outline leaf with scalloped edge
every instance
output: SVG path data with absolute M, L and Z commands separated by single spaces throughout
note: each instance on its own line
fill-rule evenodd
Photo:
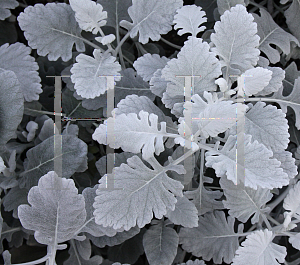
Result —
M 300 4 L 299 0 L 293 0 L 291 5 L 290 6 L 284 13 L 288 27 L 295 37 L 300 41 L 300 29 L 297 23 L 294 22 L 299 21 L 300 17 Z
M 100 185 L 96 193 L 95 203 L 93 205 L 95 209 L 94 214 L 96 223 L 105 226 L 111 226 L 115 229 L 123 227 L 126 231 L 137 225 L 141 228 L 151 222 L 154 213 L 156 218 L 161 219 L 167 213 L 167 209 L 174 210 L 177 201 L 175 196 L 183 196 L 182 192 L 183 186 L 180 182 L 172 179 L 167 176 L 166 171 L 172 170 L 178 173 L 184 173 L 185 171 L 182 165 L 170 165 L 163 167 L 154 159 L 148 161 L 154 169 L 148 168 L 139 157 L 134 156 L 126 160 L 128 164 L 123 164 L 119 167 L 114 168 L 114 190 L 103 190 L 106 186 L 106 177 L 102 177 L 99 181 Z
M 150 38 L 153 41 L 158 41 L 162 35 L 167 33 L 172 30 L 173 18 L 177 9 L 183 6 L 183 0 L 167 0 L 163 1 L 155 0 L 132 0 L 132 5 L 128 9 L 128 13 L 131 18 L 133 22 L 132 23 L 125 20 L 121 20 L 120 25 L 130 31 L 130 37 L 133 38 L 139 33 L 139 41 L 143 44 L 148 43 Z
M 17 19 L 20 27 L 24 32 L 25 38 L 27 39 L 29 46 L 33 49 L 37 49 L 37 53 L 41 56 L 46 56 L 47 54 L 50 61 L 55 61 L 60 57 L 66 62 L 72 58 L 72 50 L 74 43 L 76 47 L 77 52 L 85 52 L 85 47 L 81 35 L 81 30 L 77 22 L 76 23 L 74 12 L 70 6 L 70 5 L 63 3 L 49 3 L 45 5 L 40 4 L 36 4 L 33 6 L 29 6 L 24 9 L 24 12 L 21 12 Z
M 216 58 L 215 53 L 211 52 L 208 43 L 204 42 L 201 38 L 191 37 L 184 44 L 181 50 L 176 57 L 169 61 L 162 71 L 162 76 L 166 81 L 170 81 L 167 86 L 167 94 L 173 97 L 177 95 L 184 95 L 184 78 L 180 77 L 176 77 L 177 75 L 184 76 L 189 75 L 200 76 L 202 77 L 195 77 L 193 85 L 193 94 L 201 94 L 205 91 L 215 91 L 216 89 L 215 79 L 221 75 L 221 66 L 218 59 Z
M 115 118 L 109 118 L 95 130 L 92 136 L 94 140 L 98 141 L 100 144 L 104 144 L 116 149 L 121 147 L 126 152 L 139 153 L 142 149 L 143 159 L 147 159 L 151 157 L 155 154 L 158 155 L 165 150 L 164 146 L 164 142 L 167 137 L 176 137 L 179 135 L 166 132 L 166 122 L 161 122 L 158 124 L 158 116 L 152 113 L 149 116 L 149 113 L 142 110 L 139 114 L 133 113 L 117 115 Z M 107 135 L 107 124 L 112 122 L 114 123 L 114 139 L 108 138 Z M 157 128 L 160 124 L 160 129 Z
M 145 81 L 150 81 L 156 71 L 165 67 L 165 66 L 170 59 L 169 59 L 164 56 L 161 57 L 157 54 L 153 54 L 147 53 L 140 57 L 135 61 L 133 65 L 137 72 L 143 79 Z
M 284 262 L 286 254 L 287 254 L 286 247 L 278 245 L 272 242 L 274 236 L 272 232 L 266 229 L 264 230 L 259 230 L 254 232 L 247 236 L 245 241 L 241 243 L 241 246 L 237 249 L 235 257 L 234 257 L 232 265 L 278 265 Z
M 235 219 L 230 216 L 226 217 L 224 211 L 214 211 L 216 212 L 209 213 L 199 217 L 199 222 L 198 227 L 194 228 L 182 228 L 179 233 L 179 244 L 182 244 L 182 248 L 188 252 L 192 253 L 195 257 L 201 257 L 205 260 L 213 259 L 213 262 L 217 264 L 221 264 L 222 260 L 227 263 L 231 263 L 235 252 L 239 248 L 238 234 L 234 230 L 234 225 Z M 241 233 L 243 229 L 243 224 L 238 225 L 238 233 Z
M 53 246 L 71 239 L 75 237 L 74 232 L 84 224 L 86 216 L 85 204 L 83 195 L 79 194 L 74 182 L 72 179 L 59 178 L 54 171 L 51 171 L 39 179 L 38 185 L 31 188 L 28 194 L 28 201 L 30 205 L 20 205 L 18 208 L 18 216 L 24 228 L 35 231 L 35 238 L 39 243 Z
M 257 35 L 257 26 L 252 15 L 247 12 L 246 8 L 242 5 L 237 5 L 226 11 L 221 17 L 221 21 L 217 21 L 214 27 L 215 33 L 211 33 L 211 41 L 216 46 L 210 49 L 220 57 L 222 66 L 227 66 L 227 75 L 238 74 L 252 68 L 257 64 L 260 52 L 258 48 L 260 38 Z
M 245 125 L 244 129 L 246 134 L 251 134 L 253 140 L 256 140 L 260 143 L 264 144 L 268 148 L 273 151 L 278 151 L 285 150 L 288 146 L 289 141 L 288 124 L 287 120 L 283 111 L 272 105 L 267 105 L 263 102 L 257 102 L 254 106 L 250 102 L 248 105 L 249 109 L 245 115 Z M 236 130 L 233 128 L 234 134 L 236 134 Z
M 23 94 L 26 101 L 31 101 L 39 99 L 39 95 L 42 91 L 40 82 L 41 80 L 38 72 L 39 66 L 35 61 L 34 57 L 30 56 L 31 52 L 31 48 L 27 47 L 22 43 L 18 42 L 10 45 L 7 43 L 0 47 L 0 68 L 7 70 L 13 71 L 16 75 L 20 83 Z
M 79 54 L 76 58 L 76 62 L 70 70 L 72 74 L 71 77 L 72 82 L 75 84 L 74 87 L 78 95 L 88 99 L 93 99 L 105 93 L 107 89 L 107 80 L 106 75 L 116 75 L 115 81 L 120 81 L 120 76 L 121 66 L 114 56 L 110 54 L 106 54 L 102 53 L 98 48 L 93 51 L 93 57 L 83 54 Z
M 244 143 L 244 167 L 243 167 L 245 179 L 245 186 L 252 188 L 256 190 L 259 187 L 271 189 L 276 188 L 281 188 L 281 187 L 289 184 L 289 179 L 288 174 L 284 172 L 280 165 L 281 163 L 276 159 L 272 158 L 273 152 L 263 145 L 255 141 L 251 142 L 252 135 L 246 134 Z M 230 135 L 227 140 L 223 148 L 219 151 L 210 151 L 206 152 L 206 166 L 214 168 L 218 177 L 222 177 L 226 173 L 227 178 L 235 183 L 237 182 L 236 157 L 236 149 L 240 147 L 235 145 L 237 136 Z
M 188 33 L 192 34 L 192 36 L 196 37 L 198 33 L 205 30 L 207 28 L 204 26 L 199 26 L 207 21 L 207 17 L 203 17 L 207 14 L 203 11 L 201 7 L 194 5 L 186 5 L 176 11 L 177 13 L 174 17 L 174 21 L 173 21 L 175 24 L 174 28 L 175 30 L 180 29 L 177 34 L 181 36 L 182 35 Z
M 101 29 L 100 30 L 101 27 L 106 25 L 107 12 L 103 10 L 103 6 L 91 0 L 69 0 L 71 8 L 72 8 L 75 13 L 75 17 L 81 29 L 91 32 L 96 35 Z

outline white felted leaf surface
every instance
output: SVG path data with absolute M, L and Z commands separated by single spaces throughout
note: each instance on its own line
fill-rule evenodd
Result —
M 72 179 L 68 180 L 64 178 L 59 179 L 59 178 L 54 171 L 51 171 L 39 179 L 38 185 L 31 188 L 28 194 L 28 201 L 30 205 L 20 205 L 18 208 L 18 216 L 24 228 L 35 231 L 35 238 L 39 243 L 53 246 L 71 239 L 75 236 L 74 232 L 82 226 L 86 217 L 85 204 L 83 195 L 78 194 L 78 191 Z
M 292 153 L 288 151 L 281 150 L 279 151 L 274 151 L 273 153 L 273 157 L 276 159 L 281 162 L 281 163 L 280 167 L 284 169 L 282 170 L 289 175 L 287 176 L 291 179 L 295 177 L 298 173 L 297 169 L 297 165 L 295 163 L 295 158 L 292 157 Z
M 276 159 L 270 158 L 273 156 L 273 152 L 261 144 L 256 141 L 251 142 L 251 135 L 246 134 L 245 137 L 244 148 L 245 186 L 252 188 L 256 190 L 259 187 L 271 189 L 276 188 L 281 188 L 281 187 L 289 184 L 288 174 L 284 172 L 280 165 L 281 163 Z M 218 152 L 210 151 L 206 152 L 206 166 L 214 168 L 218 177 L 222 177 L 226 173 L 227 178 L 236 184 L 237 180 L 236 163 L 236 148 L 241 148 L 236 145 L 236 136 L 230 135 L 222 150 Z
M 116 149 L 121 147 L 126 152 L 139 153 L 142 149 L 143 158 L 147 159 L 153 156 L 153 154 L 159 155 L 164 149 L 164 138 L 169 137 L 176 137 L 179 135 L 168 133 L 166 131 L 166 122 L 160 122 L 160 129 L 158 129 L 158 116 L 154 114 L 143 111 L 139 111 L 139 118 L 136 113 L 123 114 L 119 115 L 114 118 L 110 118 L 107 120 L 96 129 L 92 137 L 101 144 L 104 144 Z M 107 123 L 112 122 L 114 123 L 114 142 L 107 142 Z
M 17 7 L 19 5 L 18 1 L 14 0 L 1 0 L 0 5 L 0 20 L 3 20 L 7 18 L 11 15 L 11 13 L 9 9 L 13 9 Z
M 76 22 L 74 13 L 70 5 L 63 3 L 49 3 L 45 5 L 39 4 L 26 7 L 24 11 L 17 18 L 21 29 L 22 29 L 30 47 L 37 50 L 37 52 L 40 56 L 44 56 L 48 55 L 48 59 L 51 61 L 55 61 L 61 57 L 63 61 L 69 61 L 72 57 L 72 49 L 74 44 L 76 45 L 76 49 L 79 53 L 85 51 L 85 47 L 81 37 L 81 30 L 77 22 Z
M 19 81 L 25 100 L 28 101 L 39 100 L 39 95 L 42 91 L 40 82 L 41 80 L 38 73 L 39 66 L 35 61 L 34 57 L 30 56 L 31 52 L 31 49 L 23 44 L 18 42 L 10 45 L 7 43 L 0 47 L 0 68 L 7 70 L 13 71 L 16 75 Z
M 202 8 L 198 6 L 194 5 L 186 5 L 176 11 L 177 13 L 174 17 L 174 21 L 175 25 L 174 28 L 175 30 L 180 29 L 178 32 L 178 35 L 182 35 L 186 33 L 190 33 L 193 35 L 192 36 L 196 37 L 198 33 L 203 31 L 207 28 L 204 26 L 199 26 L 207 21 L 207 17 L 203 17 L 206 15 L 204 11 L 202 11 Z
M 83 54 L 79 54 L 76 58 L 76 62 L 70 70 L 72 74 L 71 79 L 75 85 L 74 87 L 78 95 L 82 96 L 83 98 L 92 99 L 101 95 L 104 94 L 107 89 L 107 78 L 102 76 L 111 75 L 120 75 L 119 73 L 121 70 L 121 65 L 116 60 L 116 58 L 109 54 L 104 55 L 100 50 L 96 49 L 93 52 L 94 58 L 90 56 Z M 119 81 L 121 77 L 116 77 L 114 81 Z
M 131 31 L 130 33 L 130 37 L 133 38 L 139 33 L 139 41 L 143 44 L 147 43 L 150 39 L 154 41 L 158 41 L 163 34 L 167 34 L 172 28 L 173 21 L 175 13 L 177 9 L 183 6 L 183 0 L 167 0 L 163 1 L 157 0 L 133 0 L 132 5 L 128 9 L 128 13 L 133 22 L 131 23 L 124 20 L 120 22 L 121 26 Z
M 284 262 L 286 254 L 287 254 L 286 247 L 282 246 L 272 243 L 273 233 L 266 229 L 265 230 L 261 230 L 253 232 L 252 234 L 248 235 L 246 239 L 241 245 L 236 252 L 236 256 L 234 257 L 232 265 L 278 265 Z
M 166 122 L 166 131 L 172 133 L 177 133 L 177 125 L 173 122 L 171 117 L 165 115 L 162 110 L 158 107 L 147 97 L 145 96 L 129 95 L 124 99 L 122 99 L 118 104 L 116 109 L 115 107 L 115 115 L 134 113 L 138 114 L 141 110 L 154 114 L 158 116 L 158 123 L 162 122 Z
M 221 17 L 221 21 L 216 22 L 214 27 L 215 33 L 211 34 L 211 41 L 215 46 L 211 50 L 217 54 L 223 61 L 221 60 L 222 66 L 228 66 L 228 74 L 238 74 L 254 67 L 259 59 L 260 52 L 257 48 L 259 44 L 259 36 L 256 35 L 257 31 L 257 26 L 252 15 L 247 12 L 246 8 L 242 5 L 237 5 L 229 10 L 231 11 L 226 11 Z
M 245 224 L 249 218 L 253 215 L 251 219 L 252 224 L 259 222 L 259 216 L 261 213 L 265 213 L 269 210 L 265 206 L 266 203 L 271 200 L 272 196 L 269 189 L 263 189 L 259 187 L 255 190 L 240 184 L 236 186 L 231 180 L 227 180 L 224 176 L 220 180 L 220 184 L 227 199 L 222 201 L 224 205 L 229 211 L 230 216 L 236 218 Z
M 257 93 L 256 96 L 263 96 L 271 94 L 272 92 L 276 92 L 283 86 L 283 82 L 285 78 L 285 70 L 279 67 L 269 67 L 269 66 L 265 68 L 271 71 L 272 71 L 272 77 L 269 83 L 266 87 L 263 88 L 263 90 Z
M 192 253 L 195 257 L 201 257 L 205 260 L 213 259 L 213 262 L 217 264 L 221 264 L 223 260 L 226 263 L 231 263 L 234 256 L 235 251 L 237 250 L 239 245 L 238 236 L 235 236 L 234 225 L 234 220 L 231 216 L 225 217 L 225 213 L 222 211 L 216 211 L 213 213 L 208 213 L 203 216 L 199 216 L 199 222 L 198 227 L 194 228 L 182 228 L 179 233 L 179 244 L 182 244 L 182 248 L 188 252 Z M 242 223 L 239 227 L 238 232 L 244 228 Z
M 205 91 L 215 91 L 216 89 L 215 79 L 219 77 L 221 73 L 221 66 L 219 62 L 214 53 L 209 51 L 210 48 L 209 45 L 200 38 L 190 37 L 188 41 L 186 41 L 183 47 L 179 53 L 178 53 L 177 57 L 169 61 L 162 71 L 162 76 L 165 80 L 170 81 L 167 86 L 167 93 L 173 97 L 177 95 L 184 96 L 184 78 L 180 77 L 176 77 L 177 75 L 182 76 L 188 76 L 193 75 L 202 77 L 195 77 L 193 86 L 194 90 L 194 94 L 201 94 Z
M 183 196 L 182 192 L 183 186 L 180 182 L 172 179 L 167 176 L 166 171 L 171 170 L 181 173 L 185 171 L 183 166 L 176 166 L 172 165 L 165 167 L 155 165 L 156 169 L 151 169 L 146 166 L 139 157 L 133 156 L 127 160 L 127 164 L 123 164 L 119 167 L 114 168 L 114 186 L 115 190 L 110 191 L 100 190 L 106 187 L 106 177 L 101 178 L 99 182 L 100 183 L 95 200 L 94 207 L 95 209 L 94 214 L 96 223 L 105 226 L 111 226 L 115 229 L 124 227 L 125 231 L 137 225 L 141 228 L 151 221 L 154 213 L 156 218 L 161 219 L 167 213 L 167 209 L 174 210 L 177 201 L 175 196 Z
M 96 194 L 96 189 L 97 191 L 99 185 L 96 185 L 92 188 L 88 187 L 83 190 L 82 195 L 83 195 L 85 200 L 86 218 L 85 224 L 87 224 L 79 231 L 82 232 L 86 232 L 90 234 L 95 237 L 107 236 L 111 237 L 115 236 L 117 232 L 121 232 L 124 230 L 122 229 L 116 230 L 110 227 L 104 227 L 95 223 L 95 219 L 93 215 L 94 207 L 93 209 L 93 204 L 95 200 Z
M 206 103 L 198 94 L 192 95 L 192 103 L 186 102 L 184 105 L 184 109 L 183 114 L 191 112 L 192 122 L 192 133 L 195 134 L 199 129 L 202 136 L 206 138 L 210 136 L 214 137 L 232 127 L 236 122 L 236 117 L 243 114 L 246 110 L 246 106 L 240 103 L 233 103 L 233 101 L 221 101 L 217 99 L 213 99 L 212 94 L 208 93 L 205 90 L 204 95 L 208 103 Z M 184 118 L 180 118 L 179 120 L 180 124 L 179 127 L 184 135 L 185 122 Z
M 261 67 L 257 67 L 245 71 L 245 73 L 241 76 L 239 76 L 237 80 L 240 91 L 242 91 L 242 97 L 245 92 L 245 96 L 249 96 L 254 95 L 263 90 L 269 83 L 272 77 L 272 71 L 269 70 Z
M 1 148 L 12 138 L 16 136 L 15 132 L 23 117 L 24 105 L 24 99 L 22 91 L 20 87 L 20 84 L 14 72 L 10 71 L 4 71 L 0 68 L 0 154 L 1 152 Z
M 291 34 L 285 31 L 279 26 L 275 23 L 271 15 L 265 10 L 261 8 L 260 11 L 260 16 L 254 13 L 253 14 L 254 20 L 257 24 L 257 28 L 258 32 L 257 33 L 260 38 L 259 45 L 259 49 L 264 52 L 272 64 L 279 62 L 280 58 L 280 52 L 276 49 L 271 47 L 270 44 L 278 46 L 282 52 L 286 55 L 290 54 L 290 49 L 291 41 L 299 45 L 298 40 Z
M 106 25 L 107 12 L 103 11 L 103 7 L 99 4 L 98 4 L 91 0 L 69 0 L 71 7 L 75 13 L 75 17 L 81 29 L 91 32 L 94 34 L 98 33 L 101 27 Z
M 181 225 L 185 227 L 190 227 L 188 228 L 197 227 L 198 225 L 198 211 L 194 204 L 190 201 L 184 196 L 182 197 L 177 197 L 177 204 L 176 202 L 174 211 L 168 210 L 166 216 L 167 217 L 168 217 L 170 221 L 177 225 Z
M 289 142 L 288 123 L 284 113 L 276 107 L 271 105 L 267 105 L 263 102 L 257 102 L 254 106 L 248 103 L 249 109 L 245 115 L 245 125 L 244 129 L 246 134 L 251 134 L 253 140 L 256 140 L 260 143 L 264 144 L 268 148 L 273 151 L 278 151 L 285 150 L 287 147 Z
M 137 72 L 143 79 L 145 81 L 150 81 L 156 71 L 165 67 L 165 66 L 169 60 L 169 59 L 164 56 L 161 57 L 157 54 L 153 54 L 147 53 L 136 60 L 133 65 Z
M 148 262 L 152 265 L 167 265 L 171 264 L 176 257 L 179 239 L 178 235 L 174 229 L 166 226 L 164 221 L 159 221 L 159 223 L 150 227 L 146 232 L 143 237 L 143 245 Z

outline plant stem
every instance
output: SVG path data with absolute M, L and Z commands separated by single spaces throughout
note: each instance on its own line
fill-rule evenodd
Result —
M 181 50 L 182 47 L 178 45 L 172 43 L 162 37 L 161 36 L 161 40 L 168 45 L 176 49 Z
M 284 199 L 289 192 L 289 191 L 292 187 L 293 186 L 288 186 L 285 190 L 285 191 L 280 194 L 274 201 L 269 204 L 266 205 L 272 209 L 269 211 L 272 211 L 277 205 L 281 203 L 282 199 L 283 201 Z
M 37 260 L 23 263 L 13 264 L 11 265 L 32 265 L 39 264 L 43 262 L 48 260 L 50 256 L 51 255 L 47 255 Z
M 114 55 L 116 58 L 119 51 L 121 48 L 121 47 L 128 38 L 130 35 L 131 31 L 128 31 L 126 34 L 119 43 L 114 52 Z
M 104 51 L 102 48 L 88 40 L 84 38 L 80 38 L 81 40 L 89 45 L 94 48 L 97 49 L 101 50 L 101 52 L 105 52 Z
M 272 227 L 270 223 L 265 214 L 261 213 L 263 214 L 261 215 L 268 229 L 268 230 L 272 231 Z

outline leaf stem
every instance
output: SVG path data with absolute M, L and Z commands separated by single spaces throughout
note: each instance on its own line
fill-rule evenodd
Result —
M 277 205 L 281 203 L 289 192 L 289 191 L 292 187 L 291 185 L 287 187 L 274 201 L 269 204 L 267 204 L 268 208 L 269 206 L 271 210 L 269 211 L 272 211 Z
M 178 45 L 172 43 L 162 37 L 161 36 L 161 40 L 168 45 L 176 49 L 181 50 L 182 47 Z
M 130 35 L 131 31 L 128 31 L 126 34 L 119 43 L 114 52 L 114 56 L 117 57 L 117 53 L 118 55 L 120 48 L 121 50 L 121 47 L 128 38 Z

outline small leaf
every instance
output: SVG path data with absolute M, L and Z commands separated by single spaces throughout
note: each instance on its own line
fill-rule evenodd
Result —
M 185 227 L 190 227 L 188 228 L 197 227 L 198 225 L 198 211 L 194 204 L 190 201 L 184 196 L 182 197 L 177 197 L 177 204 L 176 202 L 174 211 L 168 210 L 166 215 L 165 216 L 169 218 L 170 221 L 177 225 L 181 225 Z
M 187 33 L 191 33 L 193 35 L 192 36 L 196 37 L 198 33 L 205 30 L 206 29 L 205 25 L 200 27 L 200 25 L 208 21 L 206 17 L 203 17 L 206 15 L 204 11 L 202 11 L 202 8 L 195 5 L 186 5 L 176 11 L 178 13 L 174 16 L 174 20 L 173 22 L 175 23 L 174 30 L 181 29 L 178 31 L 178 35 L 182 35 Z
M 127 164 L 121 164 L 121 166 L 114 169 L 114 186 L 115 190 L 107 191 L 99 189 L 106 187 L 106 178 L 101 178 L 99 182 L 100 183 L 94 205 L 95 209 L 94 214 L 96 223 L 105 226 L 111 226 L 115 229 L 123 227 L 126 231 L 137 225 L 141 228 L 151 221 L 154 213 L 156 218 L 161 219 L 166 213 L 168 209 L 174 210 L 177 201 L 175 196 L 182 196 L 183 185 L 178 181 L 172 179 L 167 176 L 166 171 L 169 170 L 177 171 L 179 173 L 184 171 L 183 166 L 175 166 L 169 165 L 165 167 L 154 165 L 160 168 L 153 169 L 147 168 L 139 157 L 133 156 L 127 160 Z
M 109 35 L 102 37 L 96 37 L 95 39 L 103 45 L 106 45 L 113 42 L 116 38 L 114 34 L 109 34 Z
M 246 239 L 236 251 L 236 256 L 234 257 L 232 265 L 278 265 L 284 262 L 286 254 L 287 254 L 286 247 L 282 246 L 272 243 L 273 237 L 274 237 L 272 232 L 266 229 L 265 230 L 261 230 L 253 232 L 252 234 L 248 235 Z
M 176 256 L 179 239 L 178 235 L 174 229 L 169 227 L 166 227 L 164 221 L 159 221 L 159 223 L 150 227 L 146 232 L 143 237 L 143 245 L 147 259 L 150 265 L 167 265 L 172 264 Z
M 213 259 L 213 263 L 221 264 L 222 260 L 226 263 L 231 263 L 235 252 L 238 248 L 239 244 L 238 237 L 234 230 L 234 218 L 228 216 L 226 221 L 225 213 L 222 211 L 216 211 L 213 213 L 208 213 L 203 216 L 199 216 L 199 222 L 198 227 L 194 228 L 182 228 L 179 233 L 179 244 L 182 244 L 182 248 L 188 252 L 190 252 L 197 257 L 201 257 L 205 260 Z M 239 234 L 243 229 L 243 224 L 239 224 Z
M 257 93 L 256 96 L 263 96 L 271 94 L 272 92 L 276 92 L 283 86 L 283 82 L 285 78 L 285 70 L 279 67 L 269 67 L 269 66 L 265 68 L 271 71 L 272 71 L 272 77 L 269 83 L 266 87 L 263 88 L 263 90 Z
M 19 4 L 16 0 L 1 0 L 0 5 L 0 20 L 4 20 L 12 15 L 9 9 L 13 9 L 20 5 Z
M 107 80 L 106 75 L 120 75 L 119 73 L 121 70 L 121 65 L 116 60 L 116 58 L 109 54 L 103 54 L 100 50 L 96 49 L 93 52 L 94 58 L 90 56 L 83 54 L 79 54 L 76 58 L 76 62 L 70 70 L 72 74 L 71 79 L 75 85 L 74 87 L 78 95 L 82 96 L 83 98 L 92 99 L 101 95 L 104 94 L 107 89 Z M 119 81 L 121 77 L 116 77 L 114 81 Z
M 73 180 L 68 180 L 64 178 L 59 178 L 54 171 L 51 171 L 39 179 L 38 185 L 31 188 L 28 194 L 28 201 L 31 206 L 27 205 L 20 205 L 18 209 L 18 215 L 23 226 L 27 229 L 35 231 L 35 238 L 39 243 L 53 246 L 71 239 L 75 236 L 74 232 L 82 226 L 86 217 L 84 197 L 79 194 Z M 62 186 L 58 189 L 56 185 L 61 183 Z
M 280 61 L 280 53 L 278 49 L 272 48 L 270 44 L 278 46 L 282 52 L 286 55 L 290 54 L 290 46 L 292 41 L 299 46 L 299 41 L 291 34 L 285 31 L 279 26 L 275 23 L 271 15 L 264 9 L 260 8 L 260 16 L 254 13 L 252 13 L 254 20 L 257 24 L 257 28 L 258 32 L 257 33 L 260 38 L 259 44 L 258 48 L 263 52 L 264 52 L 272 64 L 274 64 Z
M 221 17 L 221 21 L 217 21 L 214 27 L 215 33 L 211 34 L 211 41 L 215 46 L 211 50 L 217 54 L 223 61 L 221 61 L 222 65 L 227 67 L 228 74 L 240 74 L 256 65 L 259 58 L 260 51 L 257 48 L 259 44 L 259 36 L 256 35 L 257 31 L 257 26 L 252 15 L 248 13 L 245 7 L 241 5 L 237 5 L 229 10 L 231 11 L 226 11 Z M 232 36 L 229 39 L 228 36 Z
M 28 41 L 29 46 L 34 49 L 37 49 L 37 53 L 41 56 L 46 56 L 47 54 L 50 61 L 55 61 L 60 57 L 66 62 L 72 58 L 72 50 L 74 43 L 78 52 L 85 52 L 85 47 L 81 35 L 81 31 L 75 19 L 74 13 L 70 5 L 63 3 L 49 3 L 45 5 L 37 4 L 33 6 L 29 6 L 25 8 L 24 12 L 21 12 L 17 19 L 20 27 L 24 32 L 25 37 Z
M 0 173 L 2 173 L 6 168 L 6 167 L 3 160 L 1 156 L 0 157 Z
M 161 57 L 157 54 L 153 54 L 147 53 L 136 60 L 133 65 L 137 72 L 143 79 L 145 81 L 150 81 L 156 71 L 165 67 L 165 66 L 169 60 L 169 59 L 164 56 Z
M 243 92 L 242 97 L 245 92 L 245 95 L 249 96 L 254 95 L 263 90 L 269 83 L 272 77 L 272 71 L 265 69 L 261 67 L 257 67 L 245 71 L 245 73 L 238 77 L 237 80 L 239 89 Z
M 81 29 L 85 30 L 86 31 L 91 32 L 96 35 L 101 29 L 100 30 L 101 27 L 106 25 L 107 12 L 103 11 L 103 7 L 99 4 L 98 4 L 91 0 L 70 0 L 70 5 L 73 10 L 75 13 L 75 17 Z
M 143 44 L 148 43 L 150 38 L 153 41 L 158 41 L 163 34 L 167 34 L 172 29 L 172 25 L 174 16 L 177 9 L 183 6 L 183 0 L 166 0 L 162 2 L 155 0 L 132 0 L 132 6 L 128 8 L 128 13 L 131 18 L 133 22 L 131 23 L 124 20 L 120 22 L 120 25 L 130 31 L 130 37 L 133 38 L 139 33 L 139 41 Z

